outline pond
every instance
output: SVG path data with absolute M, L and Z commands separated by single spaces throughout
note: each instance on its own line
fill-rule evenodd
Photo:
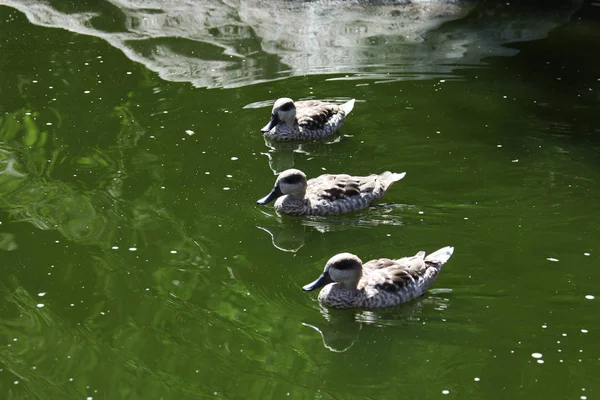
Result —
M 511 398 L 592 399 L 599 391 L 599 318 L 600 184 L 600 8 L 595 1 L 560 1 L 531 3 L 451 1 L 430 2 L 150 1 L 86 1 L 0 0 L 0 399 L 121 399 L 288 398 L 327 399 L 437 398 L 502 399 Z M 300 289 L 316 278 L 332 255 L 350 251 L 365 260 L 430 252 L 451 244 L 456 250 L 430 291 L 409 303 L 385 309 L 336 311 L 320 307 L 315 293 Z M 325 173 L 370 174 L 387 170 L 407 173 L 377 205 L 356 213 L 332 217 L 288 218 L 255 203 L 272 189 L 276 173 L 294 166 L 312 177 Z M 357 101 L 340 133 L 328 141 L 293 144 L 266 143 L 259 130 L 268 122 L 273 101 L 280 97 Z

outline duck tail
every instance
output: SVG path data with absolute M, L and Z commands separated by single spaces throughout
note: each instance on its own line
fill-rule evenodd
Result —
M 406 172 L 398 173 L 394 173 L 389 171 L 385 171 L 379 175 L 380 178 L 384 184 L 386 190 L 394 183 L 402 179 L 403 179 L 406 174 Z
M 347 102 L 342 104 L 339 106 L 344 112 L 347 115 L 353 110 L 355 102 L 355 99 L 352 99 Z
M 425 257 L 425 261 L 433 262 L 440 265 L 440 266 L 447 262 L 453 253 L 454 247 L 450 246 L 446 246 L 432 253 Z

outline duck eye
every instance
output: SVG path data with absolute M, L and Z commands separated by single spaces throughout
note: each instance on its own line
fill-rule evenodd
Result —
M 288 111 L 292 109 L 294 105 L 291 103 L 286 103 L 279 107 L 280 111 Z
M 341 270 L 347 270 L 353 268 L 355 264 L 355 262 L 351 260 L 343 260 L 335 264 L 335 268 Z
M 293 176 L 288 177 L 283 181 L 288 184 L 297 184 L 301 182 L 303 177 L 296 175 Z

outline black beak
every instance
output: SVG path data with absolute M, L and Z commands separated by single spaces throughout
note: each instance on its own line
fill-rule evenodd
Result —
M 264 126 L 261 130 L 261 132 L 265 133 L 270 131 L 272 128 L 276 126 L 279 121 L 279 119 L 277 115 L 275 114 L 273 114 L 270 121 L 269 121 L 267 125 Z
M 325 271 L 314 281 L 304 286 L 303 286 L 302 290 L 305 291 L 310 291 L 323 287 L 328 284 L 333 282 L 329 274 L 329 272 Z
M 279 186 L 275 186 L 271 192 L 266 196 L 262 198 L 257 201 L 257 204 L 262 205 L 266 204 L 274 200 L 283 195 L 283 194 L 280 189 Z

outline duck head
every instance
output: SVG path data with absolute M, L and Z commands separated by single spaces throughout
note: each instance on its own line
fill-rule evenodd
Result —
M 275 103 L 273 107 L 272 112 L 271 120 L 261 130 L 262 133 L 268 132 L 280 122 L 289 123 L 293 123 L 295 120 L 296 112 L 296 108 L 294 103 L 292 99 L 288 98 L 279 98 Z
M 271 192 L 266 196 L 258 200 L 257 204 L 262 205 L 266 204 L 284 195 L 291 195 L 295 197 L 303 198 L 306 192 L 307 184 L 306 176 L 302 171 L 295 169 L 289 169 L 280 173 Z
M 311 291 L 325 286 L 330 283 L 340 283 L 345 289 L 356 289 L 359 281 L 362 276 L 362 261 L 356 255 L 349 253 L 341 253 L 332 257 L 326 264 L 323 273 L 314 281 L 302 287 L 303 291 Z

